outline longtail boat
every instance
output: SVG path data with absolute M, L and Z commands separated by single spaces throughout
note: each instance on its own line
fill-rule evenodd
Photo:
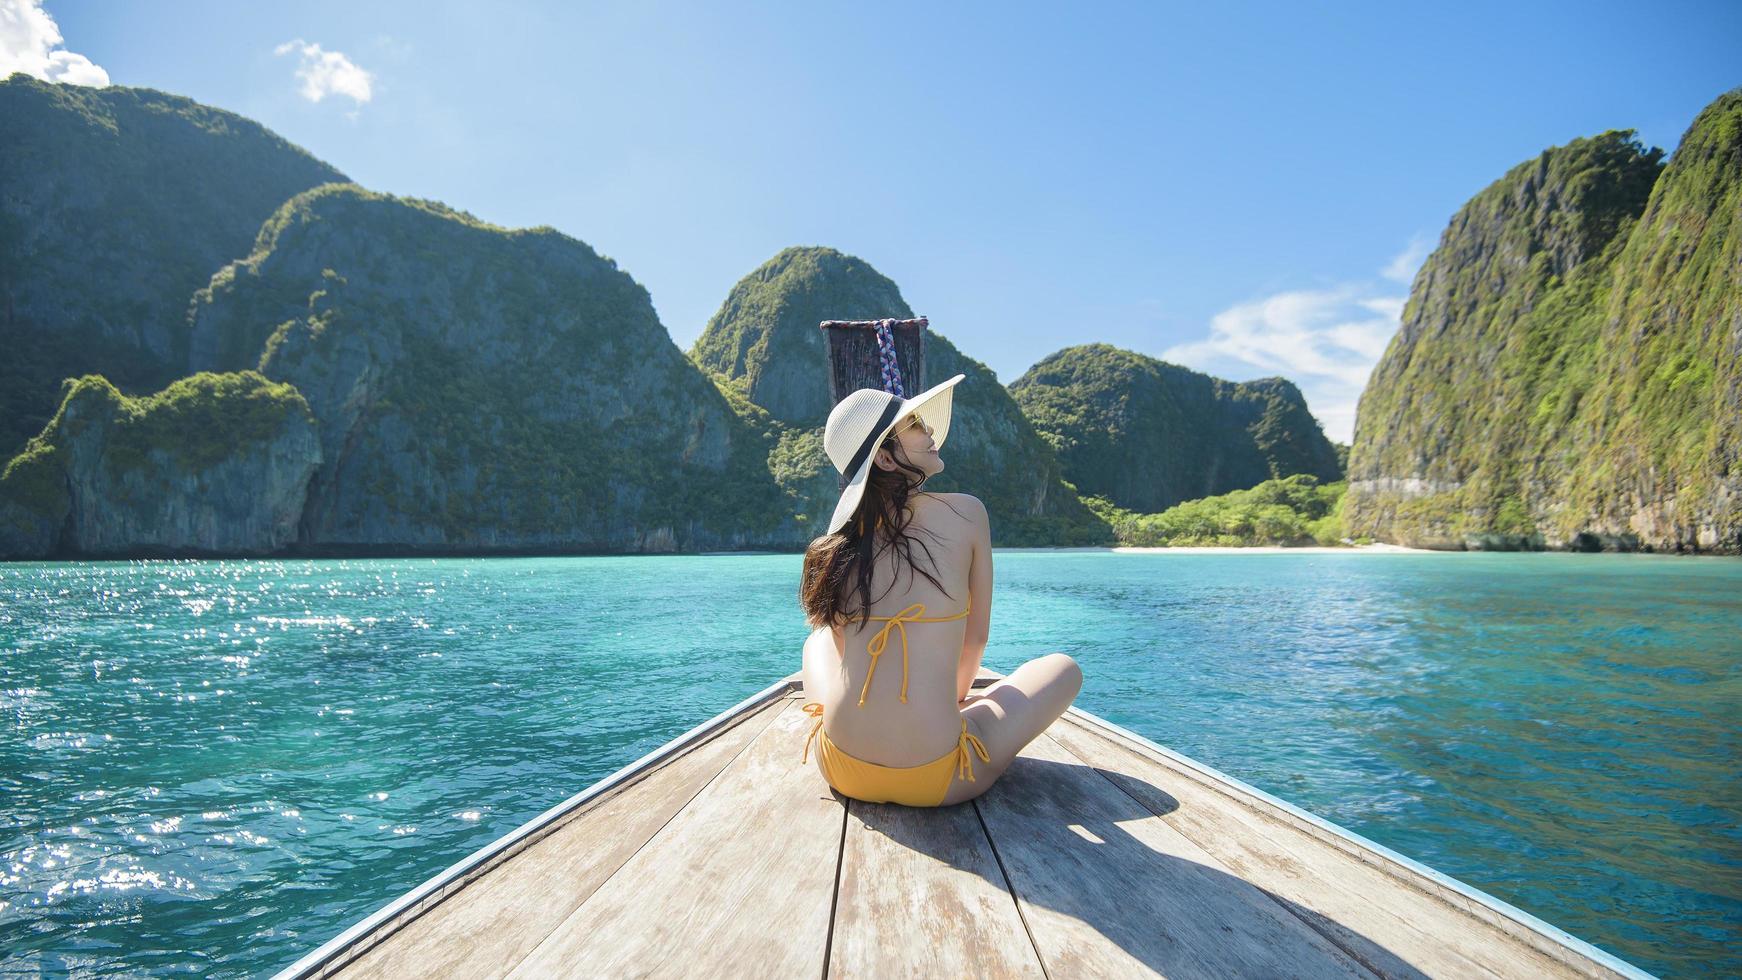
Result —
M 493 842 L 357 923 L 280 973 L 282 978 L 623 976 L 800 977 L 972 976 L 977 977 L 1649 977 L 1647 973 L 1515 907 L 1075 706 L 1023 751 L 990 791 L 964 804 L 932 810 L 863 803 L 834 793 L 800 751 L 811 722 L 796 673 L 722 712 Z M 982 670 L 976 688 L 1000 677 Z

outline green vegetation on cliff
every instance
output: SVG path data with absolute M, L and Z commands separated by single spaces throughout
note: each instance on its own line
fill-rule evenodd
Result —
M 33 516 L 32 520 L 46 518 L 57 523 L 65 514 L 69 500 L 64 469 L 58 448 L 49 440 L 33 440 L 24 451 L 11 459 L 0 471 L 0 501 L 19 508 Z
M 231 374 L 197 373 L 148 396 L 127 396 L 99 374 L 64 381 L 60 406 L 48 424 L 0 473 L 0 557 L 47 557 L 59 552 L 106 554 L 156 546 L 224 551 L 268 551 L 288 542 L 318 451 L 309 405 L 294 388 L 249 371 Z
M 585 244 L 547 228 L 505 230 L 437 204 L 366 191 L 353 185 L 325 185 L 290 199 L 263 227 L 253 253 L 214 275 L 195 301 L 192 332 L 196 355 L 226 367 L 252 365 L 303 390 L 320 421 L 324 457 L 308 502 L 306 546 L 351 548 L 660 550 L 758 545 L 797 538 L 766 465 L 772 441 L 740 420 L 723 395 L 671 342 L 642 286 Z
M 88 375 L 64 382 L 62 406 L 38 440 L 63 443 L 78 437 L 94 425 L 108 428 L 104 462 L 116 471 L 145 466 L 154 452 L 185 471 L 202 471 L 230 457 L 241 448 L 273 438 L 293 415 L 313 423 L 308 403 L 292 385 L 272 381 L 252 370 L 232 373 L 201 372 L 179 379 L 153 395 L 129 397 L 100 375 Z
M 1179 546 L 1338 545 L 1345 536 L 1340 512 L 1347 484 L 1341 481 L 1324 485 L 1307 473 L 1265 481 L 1251 488 L 1185 502 L 1158 513 L 1134 513 L 1098 496 L 1084 499 L 1115 531 L 1119 545 L 1145 547 Z
M 245 253 L 263 221 L 292 194 L 344 176 L 247 118 L 154 90 L 112 86 L 100 89 L 44 82 L 19 73 L 0 82 L 0 231 L 0 346 L 8 355 L 0 365 L 0 459 L 9 458 L 48 423 L 63 379 L 99 372 L 125 392 L 153 392 L 189 371 L 186 326 L 189 298 L 220 265 Z
M 64 452 L 49 441 L 33 440 L 26 449 L 0 468 L 0 558 L 41 558 L 50 556 L 59 549 L 72 504 Z
M 159 393 L 128 397 L 102 376 L 93 374 L 65 380 L 61 387 L 61 404 L 48 425 L 6 466 L 0 479 L 6 498 L 41 513 L 52 513 L 61 507 L 67 490 L 63 465 L 71 444 L 96 427 L 104 430 L 102 461 L 114 473 L 151 465 L 154 457 L 192 473 L 209 468 L 250 446 L 276 436 L 293 415 L 313 424 L 307 402 L 293 386 L 271 381 L 253 370 L 236 373 L 202 372 L 177 380 Z
M 1264 480 L 1305 473 L 1326 481 L 1342 478 L 1337 451 L 1311 415 L 1298 388 L 1281 377 L 1233 383 L 1110 345 L 1097 343 L 1067 348 L 1045 357 L 1009 387 L 1012 395 L 1035 427 L 1057 452 L 1066 476 L 1083 494 L 1104 497 L 1123 508 L 1143 512 L 1160 511 L 1178 503 L 1254 486 Z
M 1659 544 L 1742 551 L 1742 89 L 1736 89 L 1707 107 L 1686 132 L 1616 260 L 1596 345 L 1594 380 L 1569 431 L 1585 435 L 1580 451 L 1595 464 L 1574 469 L 1567 487 L 1568 510 L 1596 515 L 1592 523 L 1622 525 L 1644 510 L 1638 532 Z
M 1742 94 L 1741 89 L 1720 98 L 1698 116 L 1668 165 L 1623 130 L 1571 142 L 1514 168 L 1459 210 L 1418 276 L 1402 322 L 1360 401 L 1351 461 L 1350 529 L 1401 543 L 1443 547 L 1589 547 L 1742 550 L 1742 478 L 1736 450 L 1742 415 L 1742 226 Z
M 780 421 L 803 426 L 821 425 L 833 405 L 829 398 L 825 341 L 818 324 L 824 319 L 864 319 L 912 316 L 896 285 L 859 258 L 826 247 L 789 247 L 737 282 L 692 347 L 689 356 L 703 368 L 737 383 L 748 399 Z M 936 380 L 948 377 L 929 367 L 927 373 Z
M 690 357 L 766 415 L 745 417 L 746 423 L 772 435 L 778 446 L 769 463 L 811 527 L 829 515 L 838 496 L 835 471 L 822 452 L 820 432 L 831 407 L 825 342 L 818 325 L 825 319 L 910 318 L 914 315 L 895 284 L 864 261 L 827 247 L 788 247 L 737 283 L 691 350 Z M 943 451 L 946 469 L 927 485 L 933 490 L 971 492 L 986 504 L 999 545 L 1080 544 L 1111 543 L 1110 533 L 1061 477 L 1057 459 L 989 368 L 962 353 L 940 333 L 927 331 L 925 383 L 935 383 L 959 373 L 967 376 L 955 389 L 951 431 Z M 780 426 L 767 430 L 765 418 Z

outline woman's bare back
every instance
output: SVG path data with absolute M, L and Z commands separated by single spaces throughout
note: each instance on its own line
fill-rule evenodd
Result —
M 891 550 L 879 555 L 873 567 L 871 616 L 891 617 L 918 603 L 924 606 L 923 618 L 933 619 L 971 610 L 963 619 L 890 625 L 884 620 L 873 620 L 861 627 L 855 619 L 845 627 L 817 628 L 806 642 L 804 678 L 807 698 L 823 702 L 826 733 L 844 751 L 869 763 L 904 768 L 932 761 L 954 748 L 962 731 L 959 682 L 970 681 L 985 643 L 992 599 L 988 527 L 984 507 L 970 495 L 919 493 L 910 498 L 912 549 L 915 563 L 938 581 L 936 585 L 906 567 Z M 888 626 L 887 643 L 873 671 L 868 644 Z M 902 629 L 907 643 L 906 703 L 902 703 Z M 845 597 L 846 608 L 857 609 L 857 595 Z M 977 581 L 984 594 L 973 591 Z

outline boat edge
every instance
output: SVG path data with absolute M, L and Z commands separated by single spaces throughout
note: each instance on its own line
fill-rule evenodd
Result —
M 618 769 L 482 847 L 357 922 L 272 976 L 272 980 L 298 980 L 329 975 L 413 920 L 470 881 L 473 874 L 519 845 L 532 843 L 536 836 L 571 813 L 664 761 L 771 703 L 789 695 L 798 685 L 785 677 L 677 736 L 634 761 Z M 395 928 L 376 937 L 372 934 L 391 922 Z M 375 941 L 358 948 L 360 942 L 373 936 Z

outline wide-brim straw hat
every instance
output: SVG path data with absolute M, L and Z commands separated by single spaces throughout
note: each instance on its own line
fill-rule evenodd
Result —
M 844 397 L 830 413 L 824 433 L 824 450 L 840 474 L 842 492 L 826 532 L 831 535 L 846 525 L 859 506 L 877 449 L 899 421 L 915 413 L 931 428 L 934 444 L 941 448 L 950 427 L 954 386 L 966 376 L 958 374 L 912 398 L 905 398 L 874 388 L 859 389 Z

